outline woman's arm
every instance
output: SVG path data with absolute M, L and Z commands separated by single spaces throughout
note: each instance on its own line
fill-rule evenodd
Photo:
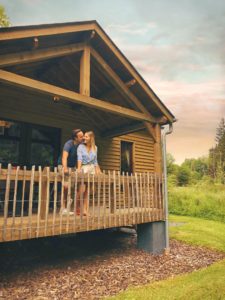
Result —
M 82 165 L 82 161 L 78 160 L 77 165 L 77 171 L 80 172 L 81 170 Z
M 81 171 L 82 163 L 82 147 L 80 144 L 77 149 L 77 171 L 80 172 Z
M 96 153 L 94 161 L 95 171 L 96 174 L 100 174 L 101 172 L 100 166 L 99 166 L 97 158 L 97 145 L 96 148 Z

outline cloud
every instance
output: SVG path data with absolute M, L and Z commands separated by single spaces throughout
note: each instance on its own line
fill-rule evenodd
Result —
M 144 36 L 145 35 L 151 30 L 156 28 L 157 27 L 156 23 L 152 22 L 142 23 L 137 23 L 133 22 L 135 23 L 118 24 L 114 23 L 110 24 L 106 27 L 106 31 L 111 32 L 113 32 L 114 35 L 123 34 L 136 35 L 140 35 Z

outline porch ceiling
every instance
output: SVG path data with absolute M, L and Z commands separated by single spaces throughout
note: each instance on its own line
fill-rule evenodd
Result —
M 139 121 L 126 118 L 122 116 L 74 103 L 69 102 L 63 99 L 58 102 L 54 102 L 52 96 L 38 93 L 31 90 L 24 90 L 23 88 L 16 86 L 12 88 L 11 85 L 0 82 L 0 107 L 7 106 L 8 111 L 11 108 L 11 115 L 13 119 L 22 121 L 20 116 L 18 120 L 17 111 L 18 107 L 22 108 L 25 114 L 30 115 L 32 121 L 32 114 L 37 112 L 40 117 L 40 124 L 42 116 L 46 117 L 51 115 L 51 118 L 55 118 L 56 121 L 62 117 L 67 115 L 68 119 L 73 121 L 75 126 L 76 122 L 77 116 L 86 123 L 90 124 L 89 129 L 93 129 L 98 135 L 107 136 L 107 132 L 111 136 L 118 136 L 118 129 L 123 129 L 128 130 L 130 127 L 132 132 L 140 130 L 144 128 L 143 123 Z M 16 106 L 11 107 L 13 101 L 17 103 Z M 24 119 L 23 122 L 30 122 L 30 119 Z M 0 111 L 0 117 L 4 117 Z M 34 120 L 34 124 L 38 121 Z

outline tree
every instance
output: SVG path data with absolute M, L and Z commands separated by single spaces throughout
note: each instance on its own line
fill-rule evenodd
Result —
M 8 16 L 6 15 L 4 7 L 1 5 L 0 6 L 0 27 L 6 27 L 10 26 L 10 22 Z
M 177 181 L 179 186 L 185 186 L 189 184 L 190 182 L 191 177 L 191 173 L 189 168 L 185 166 L 181 166 L 178 171 L 177 176 Z

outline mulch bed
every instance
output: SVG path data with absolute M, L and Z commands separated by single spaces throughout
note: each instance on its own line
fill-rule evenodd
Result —
M 87 233 L 69 237 L 53 238 L 35 240 L 4 244 L 0 244 L 0 299 L 33 299 L 37 300 L 52 299 L 56 300 L 60 299 L 100 299 L 106 296 L 113 295 L 131 286 L 143 285 L 158 280 L 193 271 L 207 266 L 225 257 L 223 253 L 212 251 L 202 247 L 191 246 L 184 243 L 173 240 L 170 241 L 171 250 L 169 255 L 152 255 L 141 250 L 136 249 L 136 235 L 134 231 L 126 232 L 105 232 L 99 232 Z

